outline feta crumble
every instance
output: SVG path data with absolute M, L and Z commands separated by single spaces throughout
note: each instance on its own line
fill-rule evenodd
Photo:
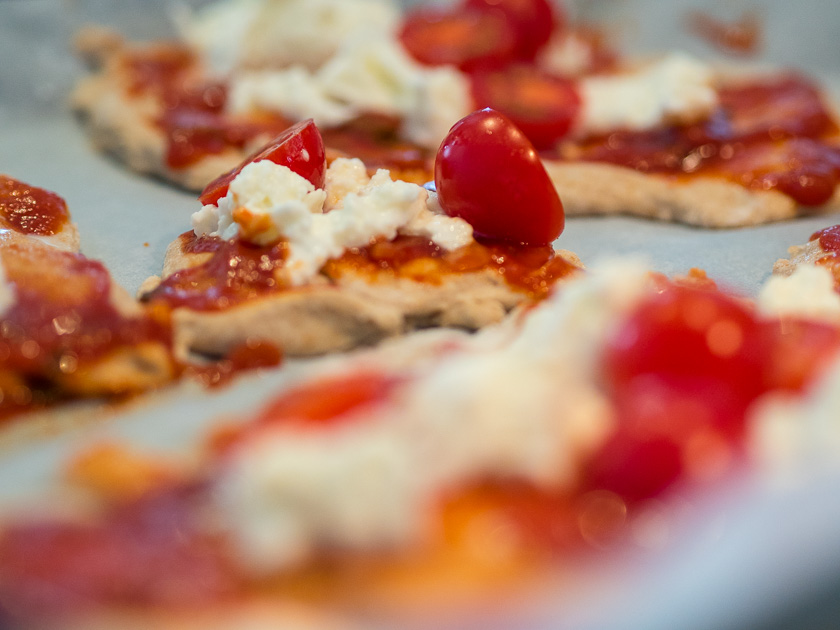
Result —
M 425 236 L 447 251 L 457 249 L 472 242 L 472 228 L 465 220 L 434 213 L 440 207 L 428 201 L 428 192 L 416 184 L 391 180 L 388 171 L 382 169 L 369 179 L 361 160 L 339 158 L 327 169 L 325 190 L 318 190 L 307 180 L 285 167 L 266 160 L 248 164 L 231 182 L 227 194 L 214 205 L 207 205 L 193 215 L 192 224 L 196 235 L 212 235 L 227 239 L 237 236 L 264 247 L 285 238 L 290 249 L 283 269 L 292 285 L 304 285 L 315 276 L 327 260 L 340 257 L 346 249 L 366 246 L 376 237 L 395 238 L 398 233 Z
M 403 120 L 403 131 L 407 138 L 430 149 L 436 149 L 452 125 L 472 111 L 473 105 L 467 78 L 453 68 L 424 68 L 410 58 L 399 43 L 388 37 L 353 39 L 343 46 L 319 69 L 311 71 L 299 65 L 283 69 L 245 72 L 232 78 L 228 109 L 236 114 L 257 110 L 275 111 L 288 118 L 298 120 L 312 117 L 319 126 L 335 127 L 368 111 L 396 116 Z
M 214 3 L 202 9 L 182 16 L 179 26 L 185 40 L 206 59 L 219 74 L 226 74 L 238 67 L 283 67 L 297 65 L 314 70 L 328 60 L 349 40 L 360 37 L 379 37 L 395 32 L 399 19 L 399 11 L 395 4 L 387 0 L 251 0 L 228 0 Z
M 663 123 L 691 123 L 706 118 L 717 104 L 718 100 L 712 69 L 688 55 L 675 53 L 635 71 L 615 75 L 593 76 L 579 81 L 582 104 L 581 113 L 573 131 L 576 136 L 598 135 L 617 129 L 643 130 L 655 127 Z
M 772 276 L 760 290 L 757 302 L 760 310 L 769 316 L 788 317 L 799 317 L 835 323 L 840 323 L 840 295 L 834 290 L 834 278 L 828 269 L 815 265 L 803 264 L 798 266 L 790 276 Z

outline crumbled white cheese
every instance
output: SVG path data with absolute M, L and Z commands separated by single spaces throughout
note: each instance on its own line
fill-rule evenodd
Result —
M 758 296 L 758 308 L 767 315 L 783 317 L 799 317 L 824 321 L 836 324 L 840 323 L 840 295 L 835 290 L 833 276 L 828 269 L 815 265 L 803 264 L 798 266 L 790 276 L 772 276 L 761 289 Z
M 219 509 L 245 567 L 257 572 L 281 570 L 303 560 L 318 546 L 351 549 L 372 549 L 411 542 L 423 534 L 425 510 L 442 491 L 484 476 L 513 477 L 555 489 L 573 481 L 582 457 L 606 439 L 612 420 L 609 403 L 599 387 L 597 357 L 607 335 L 650 287 L 647 273 L 637 264 L 615 264 L 565 285 L 564 289 L 529 313 L 515 342 L 501 345 L 491 330 L 492 344 L 472 343 L 467 350 L 446 355 L 412 379 L 379 408 L 365 408 L 338 426 L 323 428 L 279 427 L 238 446 L 217 484 Z
M 840 357 L 836 357 L 832 365 L 820 381 L 804 398 L 776 395 L 759 406 L 750 423 L 749 444 L 751 456 L 766 474 L 778 482 L 789 483 L 812 474 L 840 468 Z
M 16 301 L 16 294 L 14 288 L 8 279 L 1 259 L 0 261 L 0 315 L 4 314 Z
M 418 84 L 415 99 L 406 110 L 403 126 L 403 131 L 408 139 L 421 146 L 436 150 L 454 124 L 474 110 L 475 106 L 472 96 L 469 80 L 465 75 L 451 67 L 439 67 L 425 70 Z
M 256 111 L 275 111 L 292 120 L 301 120 L 312 118 L 318 126 L 327 128 L 337 126 L 353 118 L 356 114 L 354 108 L 347 104 L 338 102 L 327 95 L 321 82 L 312 74 L 301 66 L 294 66 L 283 70 L 260 70 L 240 73 L 232 80 L 227 107 L 233 113 Z
M 369 184 L 370 180 L 364 163 L 358 159 L 335 159 L 326 172 L 325 183 L 325 190 L 327 194 L 325 209 L 330 210 L 341 205 L 344 197 L 351 193 L 357 193 Z
M 412 60 L 398 43 L 389 37 L 355 39 L 340 48 L 332 58 L 317 71 L 310 72 L 299 65 L 280 70 L 245 72 L 234 77 L 231 84 L 228 107 L 231 112 L 242 113 L 259 109 L 277 112 L 290 119 L 297 120 L 312 117 L 319 126 L 333 127 L 352 119 L 363 113 L 372 112 L 396 116 L 402 119 L 403 129 L 407 138 L 435 150 L 452 125 L 473 109 L 467 78 L 452 68 L 424 68 Z
M 573 77 L 582 75 L 589 71 L 593 62 L 593 53 L 592 46 L 584 39 L 573 32 L 557 32 L 540 52 L 537 58 L 537 65 L 550 73 L 566 77 Z
M 237 236 L 259 245 L 269 245 L 284 237 L 288 243 L 288 255 L 282 270 L 294 286 L 304 284 L 314 277 L 327 260 L 340 257 L 346 249 L 366 246 L 376 237 L 392 239 L 399 233 L 427 236 L 445 250 L 457 249 L 472 242 L 472 227 L 462 219 L 434 214 L 427 204 L 428 192 L 418 185 L 391 179 L 387 170 L 380 170 L 369 180 L 360 161 L 341 158 L 334 161 L 327 171 L 326 190 L 316 190 L 310 182 L 284 166 L 265 160 L 247 165 L 231 182 L 227 194 L 214 205 L 206 205 L 192 217 L 193 228 L 198 235 L 217 235 L 227 239 Z
M 317 73 L 317 79 L 327 94 L 338 102 L 351 104 L 357 112 L 370 111 L 398 115 L 404 114 L 416 98 L 417 87 L 425 73 L 407 54 L 400 44 L 391 38 L 372 39 L 358 39 L 340 49 Z
M 316 545 L 371 549 L 386 548 L 414 537 L 420 524 L 414 517 L 421 508 L 420 477 L 403 451 L 399 436 L 379 421 L 361 426 L 334 427 L 322 432 L 279 432 L 261 436 L 232 461 L 217 488 L 217 497 L 223 508 L 228 527 L 232 529 L 243 564 L 256 573 L 269 572 L 296 564 L 308 557 Z
M 393 33 L 399 20 L 399 11 L 395 4 L 386 0 L 242 0 L 229 0 L 214 3 L 181 20 L 181 30 L 184 37 L 219 73 L 227 73 L 237 67 L 282 67 L 300 65 L 309 69 L 317 68 L 334 55 L 336 51 L 348 41 L 358 37 L 380 37 Z
M 582 102 L 581 112 L 573 130 L 574 135 L 581 136 L 605 133 L 617 129 L 642 130 L 655 127 L 663 123 L 690 123 L 707 117 L 717 104 L 717 93 L 715 89 L 713 72 L 708 66 L 684 54 L 671 54 L 663 59 L 634 71 L 613 75 L 595 76 L 583 79 L 579 83 Z

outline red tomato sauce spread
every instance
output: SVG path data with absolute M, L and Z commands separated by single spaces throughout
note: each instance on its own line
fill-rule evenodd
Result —
M 406 171 L 417 171 L 425 175 L 420 183 L 432 180 L 432 152 L 400 138 L 399 131 L 401 120 L 396 117 L 377 114 L 366 114 L 337 127 L 320 130 L 325 144 L 327 148 L 361 159 L 369 169 L 385 168 L 402 173 Z
M 384 273 L 425 283 L 440 284 L 448 274 L 479 272 L 488 269 L 498 274 L 510 287 L 523 292 L 533 299 L 545 298 L 557 280 L 577 271 L 576 267 L 555 253 L 551 246 L 518 246 L 495 243 L 474 242 L 465 247 L 449 252 L 441 248 L 427 238 L 416 236 L 398 236 L 394 241 L 380 240 L 367 247 L 349 250 L 339 259 L 327 262 L 324 271 L 328 276 L 337 278 L 347 271 L 375 275 Z
M 0 174 L 0 228 L 12 229 L 20 233 L 47 236 L 59 233 L 69 221 L 69 214 L 66 203 L 61 197 L 44 189 L 32 186 L 7 176 Z
M 511 287 L 525 293 L 532 299 L 540 299 L 547 295 L 557 280 L 575 272 L 578 268 L 556 254 L 550 246 L 521 246 L 475 243 L 448 253 L 426 238 L 399 235 L 392 241 L 380 240 L 367 247 L 350 249 L 339 259 L 328 261 L 322 269 L 326 276 L 335 280 L 345 273 L 362 273 L 374 276 L 385 274 L 431 284 L 440 284 L 448 274 L 477 272 L 487 269 L 494 271 Z M 264 295 L 290 288 L 279 273 L 287 255 L 287 246 L 283 241 L 272 247 L 259 247 L 236 238 L 226 241 L 213 237 L 196 237 L 191 231 L 180 236 L 181 252 L 211 254 L 209 259 L 195 267 L 179 271 L 164 279 L 159 286 L 144 297 L 147 302 L 161 301 L 174 308 L 185 307 L 195 310 L 221 310 Z
M 182 608 L 223 599 L 234 591 L 233 572 L 221 545 L 209 535 L 200 530 L 196 508 L 202 499 L 201 489 L 189 486 L 157 489 L 136 501 L 118 505 L 101 521 L 96 523 L 30 522 L 5 530 L 0 545 L 0 580 L 3 592 L 2 602 L 6 615 L 12 618 L 58 614 L 106 602 L 117 605 L 144 605 L 153 604 Z
M 289 288 L 278 271 L 282 268 L 288 253 L 286 243 L 282 241 L 271 247 L 259 247 L 237 238 L 226 241 L 220 239 L 203 237 L 184 238 L 189 232 L 181 237 L 183 251 L 198 251 L 211 254 L 209 260 L 197 266 L 175 272 L 163 280 L 159 286 L 145 296 L 144 300 L 152 303 L 160 301 L 174 308 L 184 307 L 196 310 L 221 310 L 267 294 Z
M 15 378 L 15 385 L 5 389 L 0 405 L 0 416 L 47 403 L 49 387 L 40 387 L 39 383 L 49 383 L 82 371 L 106 355 L 123 347 L 132 347 L 147 341 L 156 341 L 170 347 L 170 332 L 167 315 L 144 311 L 130 317 L 120 314 L 110 299 L 112 287 L 109 274 L 102 264 L 79 255 L 43 247 L 33 248 L 11 244 L 0 253 L 4 270 L 16 296 L 15 301 L 3 315 L 0 330 L 0 372 Z
M 804 205 L 818 205 L 830 200 L 840 176 L 840 145 L 836 142 L 838 130 L 815 87 L 802 77 L 793 75 L 720 89 L 720 109 L 707 121 L 689 126 L 661 128 L 642 132 L 620 131 L 588 141 L 573 149 L 567 157 L 586 161 L 603 162 L 624 166 L 643 172 L 677 177 L 706 175 L 723 178 L 754 190 L 778 190 Z
M 156 121 L 167 137 L 166 164 L 173 169 L 185 168 L 208 156 L 221 153 L 230 148 L 241 150 L 261 136 L 275 135 L 290 125 L 289 121 L 279 116 L 266 114 L 256 114 L 245 117 L 234 117 L 223 113 L 227 97 L 227 87 L 222 83 L 203 83 L 198 81 L 198 62 L 193 53 L 183 46 L 173 44 L 154 46 L 133 51 L 125 56 L 123 63 L 129 82 L 129 94 L 135 97 L 150 94 L 162 103 L 162 112 Z

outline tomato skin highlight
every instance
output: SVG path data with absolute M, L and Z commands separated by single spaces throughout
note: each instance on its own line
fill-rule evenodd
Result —
M 472 97 L 478 107 L 491 107 L 508 117 L 530 140 L 538 150 L 555 149 L 558 141 L 568 134 L 578 116 L 582 101 L 573 81 L 547 74 L 533 67 L 518 65 L 499 70 L 475 73 L 471 78 Z
M 311 118 L 297 123 L 288 128 L 233 169 L 223 174 L 207 185 L 198 198 L 204 205 L 215 204 L 226 195 L 230 183 L 247 164 L 263 160 L 269 160 L 277 164 L 285 166 L 308 180 L 317 188 L 323 188 L 325 179 L 326 163 L 324 142 L 318 129 Z
M 508 24 L 512 25 L 516 35 L 515 57 L 523 61 L 532 61 L 540 50 L 547 44 L 554 32 L 561 31 L 565 26 L 565 17 L 558 7 L 552 5 L 549 0 L 466 0 L 464 7 L 493 12 L 502 16 Z
M 453 65 L 464 71 L 470 71 L 483 67 L 497 67 L 507 64 L 515 58 L 517 35 L 502 15 L 493 12 L 463 8 L 447 9 L 433 8 L 421 8 L 407 13 L 399 33 L 399 38 L 404 47 L 413 58 L 426 65 Z
M 472 113 L 454 125 L 438 151 L 435 164 L 435 182 L 441 206 L 449 216 L 461 217 L 471 224 L 476 234 L 489 239 L 532 245 L 548 245 L 561 234 L 565 225 L 565 216 L 561 201 L 532 144 L 518 128 L 505 116 L 488 108 Z

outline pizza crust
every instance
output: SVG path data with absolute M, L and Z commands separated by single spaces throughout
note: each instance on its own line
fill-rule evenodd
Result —
M 311 356 L 372 345 L 386 338 L 423 328 L 442 327 L 475 330 L 500 321 L 516 306 L 527 301 L 527 295 L 513 289 L 494 271 L 485 271 L 445 275 L 439 283 L 422 282 L 396 277 L 384 272 L 373 276 L 343 271 L 331 278 L 321 274 L 310 285 L 267 295 L 220 311 L 198 311 L 186 308 L 176 308 L 172 317 L 175 355 L 180 358 L 221 357 L 252 338 L 276 344 L 288 356 Z M 202 264 L 210 254 L 183 252 L 184 234 L 169 244 L 163 267 L 163 278 L 177 271 Z M 573 252 L 560 249 L 556 254 L 578 269 L 584 268 L 580 260 Z M 144 282 L 140 292 L 141 298 L 157 286 L 161 278 L 153 277 Z
M 59 395 L 74 397 L 90 397 L 119 395 L 139 392 L 165 384 L 173 380 L 177 371 L 169 348 L 164 342 L 149 340 L 134 346 L 122 346 L 116 347 L 103 356 L 81 363 L 72 371 L 61 370 L 59 357 L 53 357 L 43 373 L 37 375 L 48 389 L 56 389 Z M 8 266 L 10 260 L 18 260 L 27 265 L 35 265 L 43 261 L 41 252 L 47 255 L 46 261 L 51 261 L 50 254 L 52 247 L 44 244 L 42 240 L 24 236 L 7 242 L 0 240 L 0 260 Z M 111 304 L 121 317 L 132 318 L 143 316 L 143 307 L 112 279 L 108 297 Z M 21 376 L 13 371 L 0 369 L 0 379 L 11 379 L 22 384 Z M 59 270 L 60 278 L 71 285 L 74 281 Z
M 827 253 L 821 246 L 818 239 L 814 239 L 803 245 L 796 245 L 792 246 L 788 249 L 789 259 L 778 259 L 774 264 L 773 269 L 773 273 L 777 275 L 788 276 L 792 274 L 799 265 L 808 264 L 814 264 Z
M 155 176 L 188 190 L 201 191 L 208 182 L 234 167 L 254 148 L 261 143 L 257 142 L 244 151 L 228 150 L 219 154 L 205 157 L 193 165 L 182 169 L 173 169 L 166 165 L 166 138 L 154 122 L 159 113 L 157 105 L 151 99 L 131 98 L 125 91 L 114 67 L 98 75 L 86 78 L 78 84 L 71 97 L 71 105 L 92 143 L 97 150 L 113 157 L 134 172 Z
M 661 176 L 641 173 L 626 167 L 600 163 L 567 162 L 544 160 L 546 169 L 562 200 L 567 215 L 573 216 L 625 214 L 710 228 L 729 228 L 750 226 L 791 219 L 804 214 L 815 215 L 840 211 L 840 191 L 827 203 L 821 206 L 804 208 L 785 194 L 775 191 L 755 191 L 722 179 L 707 177 L 676 180 Z
M 180 169 L 169 168 L 166 163 L 166 137 L 154 121 L 161 115 L 161 105 L 154 98 L 131 95 L 128 89 L 127 78 L 121 66 L 121 60 L 130 48 L 119 35 L 106 28 L 90 27 L 80 31 L 75 40 L 75 49 L 92 71 L 91 75 L 81 80 L 71 94 L 70 104 L 96 149 L 113 157 L 133 171 L 158 177 L 189 190 L 199 191 L 220 174 L 234 168 L 267 138 L 257 139 L 242 150 L 230 149 L 218 154 L 205 157 L 193 165 Z

